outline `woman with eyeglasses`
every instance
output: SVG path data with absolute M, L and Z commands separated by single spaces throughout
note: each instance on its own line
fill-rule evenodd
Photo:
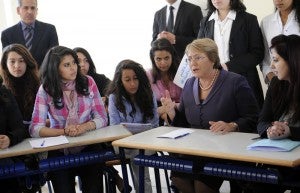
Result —
M 177 109 L 175 103 L 167 94 L 161 100 L 164 110 L 173 126 L 197 128 L 202 129 L 208 129 L 212 132 L 218 134 L 225 134 L 231 132 L 247 132 L 252 133 L 256 132 L 256 127 L 258 116 L 258 105 L 255 99 L 253 92 L 248 83 L 245 77 L 235 73 L 227 71 L 222 68 L 218 54 L 218 49 L 216 44 L 212 39 L 205 38 L 195 40 L 186 47 L 186 53 L 188 60 L 189 66 L 194 76 L 188 79 L 183 89 L 180 104 Z M 192 176 L 186 176 L 186 174 L 172 172 L 171 179 L 175 186 L 183 193 L 198 192 L 218 192 L 220 187 L 223 183 L 223 179 L 210 176 L 204 176 L 200 175 Z M 205 158 L 193 157 L 199 163 Z

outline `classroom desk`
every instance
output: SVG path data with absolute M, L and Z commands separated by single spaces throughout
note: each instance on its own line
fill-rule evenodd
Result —
M 276 167 L 280 166 L 292 168 L 300 165 L 300 147 L 297 148 L 290 152 L 267 152 L 247 150 L 246 147 L 255 141 L 251 139 L 259 136 L 254 134 L 234 132 L 223 135 L 215 134 L 207 130 L 197 129 L 192 133 L 184 137 L 176 139 L 157 138 L 156 137 L 180 128 L 172 127 L 159 127 L 154 129 L 115 141 L 113 142 L 113 146 L 116 146 L 120 148 L 133 148 L 142 150 L 141 153 L 145 150 L 162 151 L 181 154 L 213 158 L 251 163 L 272 165 Z M 172 158 L 167 158 L 166 160 L 149 156 L 142 155 L 138 155 L 135 160 L 141 166 L 151 166 L 163 169 L 168 169 L 180 171 L 192 172 L 193 163 L 189 162 L 185 164 L 181 162 L 186 160 L 178 160 L 173 163 L 174 165 L 179 164 L 179 167 L 174 167 L 169 163 L 172 162 Z M 271 179 L 271 183 L 279 182 L 276 176 L 271 172 L 270 177 L 276 179 Z M 211 165 L 207 165 L 208 170 Z M 209 175 L 209 170 L 205 173 Z M 221 167 L 221 170 L 227 170 Z M 140 191 L 143 192 L 143 186 Z
M 20 143 L 14 146 L 0 151 L 0 159 L 5 158 L 38 153 L 47 151 L 79 146 L 100 143 L 109 142 L 126 137 L 131 135 L 131 133 L 121 125 L 111 126 L 105 127 L 88 132 L 80 136 L 74 137 L 67 137 L 70 143 L 60 145 L 42 148 L 33 149 L 28 141 L 35 138 L 26 139 Z M 17 163 L 12 165 L 4 166 L 0 167 L 0 178 L 20 176 L 27 175 L 35 174 L 58 169 L 71 167 L 75 167 L 81 165 L 109 160 L 116 159 L 116 156 L 112 150 L 103 150 L 103 152 L 82 153 L 78 154 L 70 155 L 57 158 L 49 158 L 39 161 L 39 168 L 35 170 L 32 170 L 25 167 L 24 163 Z

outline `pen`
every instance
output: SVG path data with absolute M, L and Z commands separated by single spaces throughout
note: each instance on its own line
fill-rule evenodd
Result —
M 44 146 L 45 142 L 45 140 L 43 140 L 40 146 L 42 146 L 40 147 Z
M 175 139 L 183 137 L 190 134 L 191 133 L 186 133 L 175 137 Z
M 260 136 L 258 137 L 253 138 L 250 140 L 255 140 L 262 139 Z

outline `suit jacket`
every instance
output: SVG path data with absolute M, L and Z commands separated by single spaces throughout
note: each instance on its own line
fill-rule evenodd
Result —
M 177 14 L 173 33 L 176 37 L 176 43 L 174 46 L 176 50 L 179 57 L 182 58 L 183 55 L 186 47 L 191 41 L 197 38 L 197 34 L 199 30 L 199 26 L 200 22 L 203 17 L 202 12 L 200 7 L 190 3 L 183 1 L 180 4 Z M 153 36 L 152 34 L 153 39 L 152 41 L 156 40 L 159 33 L 166 30 L 166 16 L 167 6 L 166 6 L 156 12 L 155 14 L 153 26 Z
M 226 63 L 228 67 L 228 70 L 242 75 L 247 79 L 250 86 L 253 90 L 256 97 L 258 103 L 261 108 L 264 100 L 262 88 L 256 66 L 263 60 L 264 54 L 264 47 L 261 30 L 260 30 L 256 16 L 253 15 L 246 12 L 237 12 L 236 18 L 233 22 L 230 35 L 229 44 L 229 53 L 230 61 Z M 198 38 L 209 38 L 214 39 L 214 28 L 215 20 L 208 21 L 210 15 L 201 20 L 199 33 L 198 34 Z
M 267 137 L 267 130 L 271 125 L 272 127 L 272 122 L 277 121 L 279 121 L 281 117 L 285 114 L 285 108 L 287 104 L 283 101 L 289 100 L 290 98 L 289 96 L 285 96 L 288 92 L 290 85 L 289 81 L 280 80 L 276 77 L 274 77 L 271 81 L 266 94 L 266 98 L 261 112 L 259 118 L 259 120 L 257 128 L 258 132 L 261 137 Z M 298 126 L 293 125 L 289 125 L 290 131 L 291 134 L 289 138 L 293 140 L 300 140 L 300 127 Z M 281 95 L 281 101 L 276 101 L 279 99 L 275 99 L 275 95 Z
M 37 62 L 39 67 L 40 67 L 45 56 L 48 50 L 54 46 L 58 45 L 58 38 L 55 26 L 50 24 L 41 22 L 36 20 L 35 22 L 35 26 L 33 38 L 32 43 L 32 47 L 30 51 L 34 58 Z M 1 36 L 1 40 L 3 48 L 11 44 L 16 43 L 20 44 L 25 45 L 25 41 L 22 29 L 21 21 L 19 23 L 13 26 L 8 28 L 2 32 Z
M 200 101 L 199 96 L 199 79 L 194 77 L 188 79 L 183 89 L 179 108 L 174 119 L 173 124 L 175 126 L 188 127 L 206 129 L 210 128 L 209 121 L 215 121 L 234 122 L 238 124 L 240 132 L 256 132 L 256 127 L 258 115 L 258 107 L 252 90 L 244 77 L 235 73 L 229 72 L 222 69 L 208 96 L 204 101 Z

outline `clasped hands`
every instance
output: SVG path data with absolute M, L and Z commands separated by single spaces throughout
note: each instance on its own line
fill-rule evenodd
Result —
M 0 135 L 0 149 L 4 149 L 9 147 L 10 143 L 10 140 L 8 136 L 6 135 Z
M 158 111 L 157 109 L 159 115 L 165 122 L 168 126 L 170 124 L 168 120 L 168 116 L 172 121 L 174 119 L 175 115 L 175 109 L 176 103 L 171 99 L 170 94 L 168 90 L 166 90 L 165 93 L 165 97 L 163 97 L 161 98 L 161 102 L 162 106 L 158 107 Z
M 168 39 L 171 44 L 175 44 L 176 42 L 176 36 L 173 34 L 167 31 L 163 31 L 159 33 L 157 39 L 159 39 L 163 38 Z
M 86 132 L 86 129 L 81 125 L 69 125 L 64 128 L 64 133 L 66 136 L 70 136 L 73 137 L 78 136 Z
M 290 136 L 290 129 L 287 122 L 286 122 L 274 121 L 276 122 L 272 122 L 272 126 L 270 126 L 267 130 L 267 135 L 269 139 L 279 139 L 288 138 L 286 137 Z

